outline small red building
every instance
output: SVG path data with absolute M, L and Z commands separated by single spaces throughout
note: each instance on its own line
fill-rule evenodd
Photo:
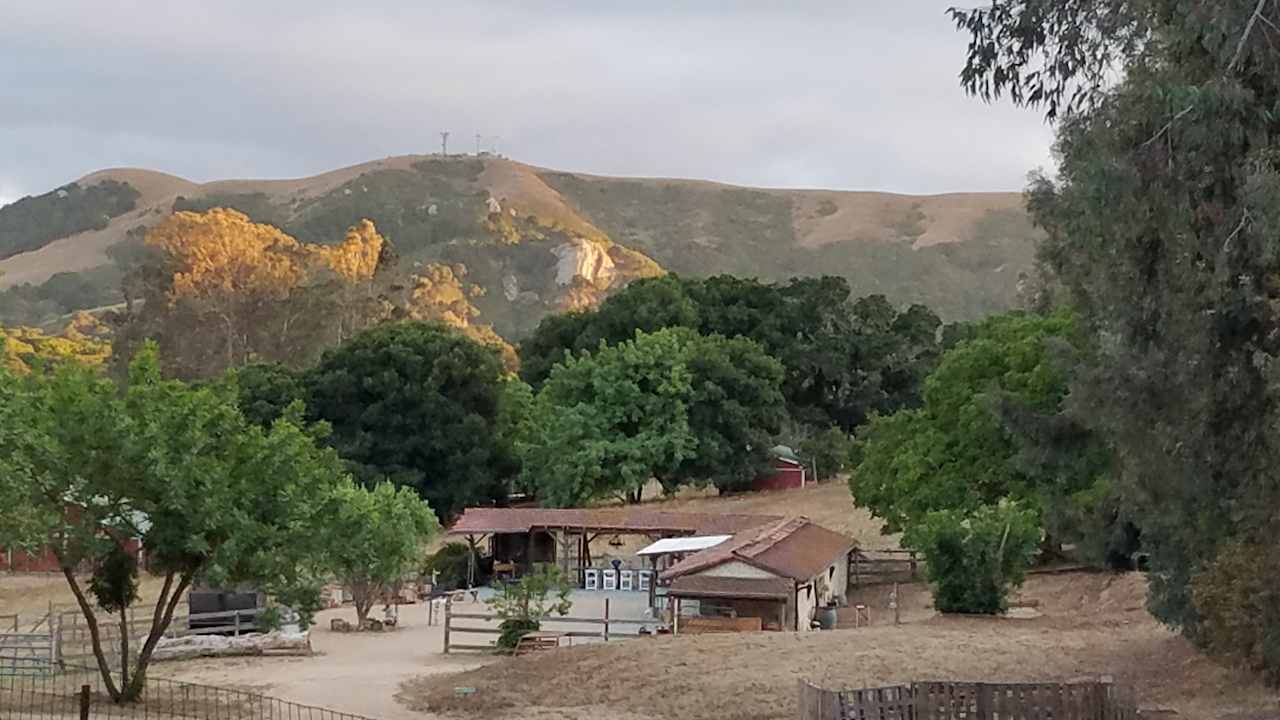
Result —
M 0 571 L 20 573 L 51 573 L 60 572 L 60 567 L 57 559 L 50 548 L 45 547 L 34 553 L 19 549 L 7 548 L 0 548 Z M 123 541 L 124 550 L 141 561 L 141 541 L 136 538 L 130 538 Z
M 809 481 L 806 468 L 804 464 L 789 447 L 779 445 L 771 449 L 773 457 L 773 465 L 772 472 L 756 479 L 752 486 L 753 490 L 777 490 L 801 488 L 805 487 Z

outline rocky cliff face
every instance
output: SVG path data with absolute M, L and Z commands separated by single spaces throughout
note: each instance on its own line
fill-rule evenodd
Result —
M 565 288 L 579 278 L 591 285 L 609 287 L 615 275 L 615 265 L 607 250 L 596 243 L 580 238 L 574 238 L 569 241 L 556 246 L 550 251 L 557 257 L 555 284 Z

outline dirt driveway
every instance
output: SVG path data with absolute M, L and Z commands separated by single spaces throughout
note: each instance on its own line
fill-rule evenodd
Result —
M 387 633 L 335 633 L 329 630 L 330 618 L 340 617 L 355 622 L 354 610 L 345 608 L 321 612 L 311 636 L 315 654 L 310 657 L 268 657 L 211 659 L 157 664 L 152 670 L 153 676 L 257 692 L 290 701 L 324 707 L 383 720 L 420 720 L 431 715 L 411 710 L 396 699 L 402 682 L 424 676 L 462 672 L 494 660 L 474 653 L 442 655 L 443 633 L 441 624 L 428 626 L 426 604 L 400 606 L 399 628 Z M 603 597 L 611 597 L 611 616 L 641 619 L 646 594 L 614 592 L 610 593 L 575 591 L 572 617 L 595 617 L 603 614 Z M 478 604 L 468 599 L 454 607 L 457 611 L 467 613 L 489 612 L 483 601 L 485 589 Z M 492 635 L 472 636 L 457 641 L 474 643 L 492 639 Z M 635 626 L 617 627 L 615 634 L 635 634 Z M 583 626 L 563 627 L 549 621 L 546 628 L 583 630 Z M 380 616 L 380 608 L 375 608 L 374 617 Z M 483 624 L 477 621 L 465 621 L 471 625 Z
M 354 621 L 355 613 L 350 607 L 322 612 L 312 633 L 313 657 L 268 657 L 215 659 L 157 664 L 151 671 L 154 676 L 258 692 L 294 702 L 324 707 L 385 720 L 421 720 L 425 715 L 412 711 L 394 699 L 403 680 L 429 674 L 455 672 L 479 666 L 485 659 L 476 655 L 442 655 L 442 627 L 427 625 L 427 605 L 421 604 L 400 607 L 400 628 L 386 633 L 336 633 L 329 631 L 330 618 L 340 617 Z

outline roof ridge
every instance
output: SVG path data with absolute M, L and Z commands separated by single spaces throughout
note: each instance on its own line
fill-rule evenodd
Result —
M 807 516 L 797 516 L 785 517 L 781 520 L 762 529 L 755 537 L 738 547 L 734 548 L 733 553 L 742 558 L 752 558 L 767 551 L 778 543 L 789 537 L 802 527 L 811 523 Z

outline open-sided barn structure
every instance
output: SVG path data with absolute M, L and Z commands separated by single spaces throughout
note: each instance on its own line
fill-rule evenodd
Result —
M 556 564 L 583 584 L 587 569 L 592 565 L 591 542 L 602 536 L 639 536 L 654 541 L 664 538 L 713 535 L 735 535 L 741 531 L 777 522 L 781 517 L 764 515 L 665 512 L 633 508 L 555 509 L 531 508 L 467 508 L 449 531 L 450 535 L 464 537 L 473 549 L 473 557 L 486 540 L 496 567 L 503 566 L 518 574 L 539 563 Z

